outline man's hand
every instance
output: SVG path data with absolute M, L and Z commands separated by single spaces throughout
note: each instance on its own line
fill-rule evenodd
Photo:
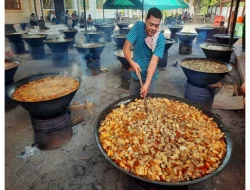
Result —
M 149 88 L 150 85 L 149 85 L 145 83 L 141 89 L 140 94 L 140 96 L 144 98 L 144 96 L 145 98 L 148 92 Z
M 136 73 L 138 77 L 141 71 L 141 69 L 139 65 L 139 64 L 133 61 L 131 64 L 131 66 Z

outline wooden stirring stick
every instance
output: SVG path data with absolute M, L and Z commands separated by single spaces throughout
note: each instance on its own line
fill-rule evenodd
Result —
M 144 103 L 146 114 L 148 112 L 148 108 L 147 99 L 145 95 L 144 99 Z M 140 72 L 139 71 L 138 77 L 140 81 L 141 89 L 143 86 L 143 85 Z

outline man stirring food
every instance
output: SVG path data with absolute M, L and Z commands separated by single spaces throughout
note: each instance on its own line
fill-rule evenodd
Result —
M 140 95 L 144 97 L 149 93 L 155 93 L 156 91 L 158 75 L 158 71 L 157 66 L 159 58 L 163 57 L 165 43 L 165 39 L 163 35 L 160 31 L 160 24 L 162 17 L 161 11 L 157 8 L 153 8 L 149 9 L 145 22 L 140 21 L 136 22 L 128 34 L 123 49 L 124 54 L 126 59 L 130 64 L 133 70 L 131 72 L 131 79 L 129 91 L 129 95 Z M 140 75 L 144 84 L 141 89 L 140 84 L 139 77 Z M 133 44 L 133 60 L 131 57 L 131 48 Z

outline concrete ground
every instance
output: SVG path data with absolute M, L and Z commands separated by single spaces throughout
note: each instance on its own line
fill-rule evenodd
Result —
M 86 110 L 74 112 L 72 116 L 84 116 L 84 121 L 74 127 L 74 133 L 70 141 L 62 147 L 58 149 L 49 151 L 43 151 L 30 147 L 33 143 L 33 130 L 28 112 L 23 108 L 19 106 L 5 113 L 5 188 L 12 190 L 30 189 L 35 190 L 54 190 L 58 189 L 63 190 L 73 189 L 96 190 L 124 190 L 128 189 L 128 176 L 117 169 L 106 160 L 97 146 L 94 137 L 94 125 L 97 117 L 103 109 L 114 101 L 122 97 L 128 96 L 128 91 L 121 88 L 121 64 L 116 58 L 113 53 L 116 49 L 114 42 L 107 43 L 101 55 L 101 63 L 102 67 L 107 68 L 108 72 L 95 76 L 87 76 L 85 63 L 81 59 L 76 49 L 69 49 L 70 66 L 59 68 L 53 66 L 51 60 L 51 52 L 45 44 L 46 58 L 43 60 L 32 60 L 29 54 L 17 55 L 16 59 L 21 63 L 13 80 L 17 81 L 25 77 L 40 73 L 53 72 L 60 72 L 72 74 L 75 70 L 73 66 L 76 63 L 81 65 L 80 70 L 82 74 L 82 84 L 75 96 L 73 100 L 82 103 L 86 100 L 94 103 L 93 113 L 91 114 Z M 229 111 L 212 109 L 212 112 L 217 113 L 226 125 L 232 136 L 234 147 L 231 160 L 228 165 L 220 174 L 205 182 L 198 184 L 189 186 L 189 190 L 245 190 L 245 114 L 244 110 L 234 111 Z M 169 50 L 168 65 L 166 69 L 160 70 L 159 77 L 159 86 L 158 93 L 167 94 L 183 98 L 186 80 L 184 73 L 177 63 L 182 59 L 188 57 L 205 57 L 201 49 L 195 43 L 193 46 L 193 51 L 191 55 L 184 56 L 178 54 L 178 43 L 175 43 Z M 221 82 L 225 84 L 230 84 L 233 82 L 240 84 L 240 77 L 235 67 Z M 77 32 L 76 41 L 84 38 L 82 32 Z M 6 51 L 10 51 L 9 43 L 6 42 Z M 192 26 L 188 26 L 183 29 L 189 30 L 193 30 Z M 27 43 L 25 48 L 28 50 Z

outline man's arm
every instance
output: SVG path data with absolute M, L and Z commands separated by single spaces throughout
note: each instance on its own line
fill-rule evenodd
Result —
M 144 86 L 143 84 L 143 88 L 141 90 L 141 96 L 144 97 L 147 95 L 148 91 L 149 88 L 152 80 L 152 78 L 155 72 L 159 59 L 159 57 L 153 54 L 152 56 L 148 67 L 146 80 Z
M 131 56 L 131 49 L 132 45 L 130 41 L 128 40 L 126 40 L 124 45 L 123 48 L 124 55 L 126 59 L 129 63 L 133 69 L 136 73 L 138 75 L 141 70 L 139 64 L 138 64 L 134 61 L 133 60 Z

